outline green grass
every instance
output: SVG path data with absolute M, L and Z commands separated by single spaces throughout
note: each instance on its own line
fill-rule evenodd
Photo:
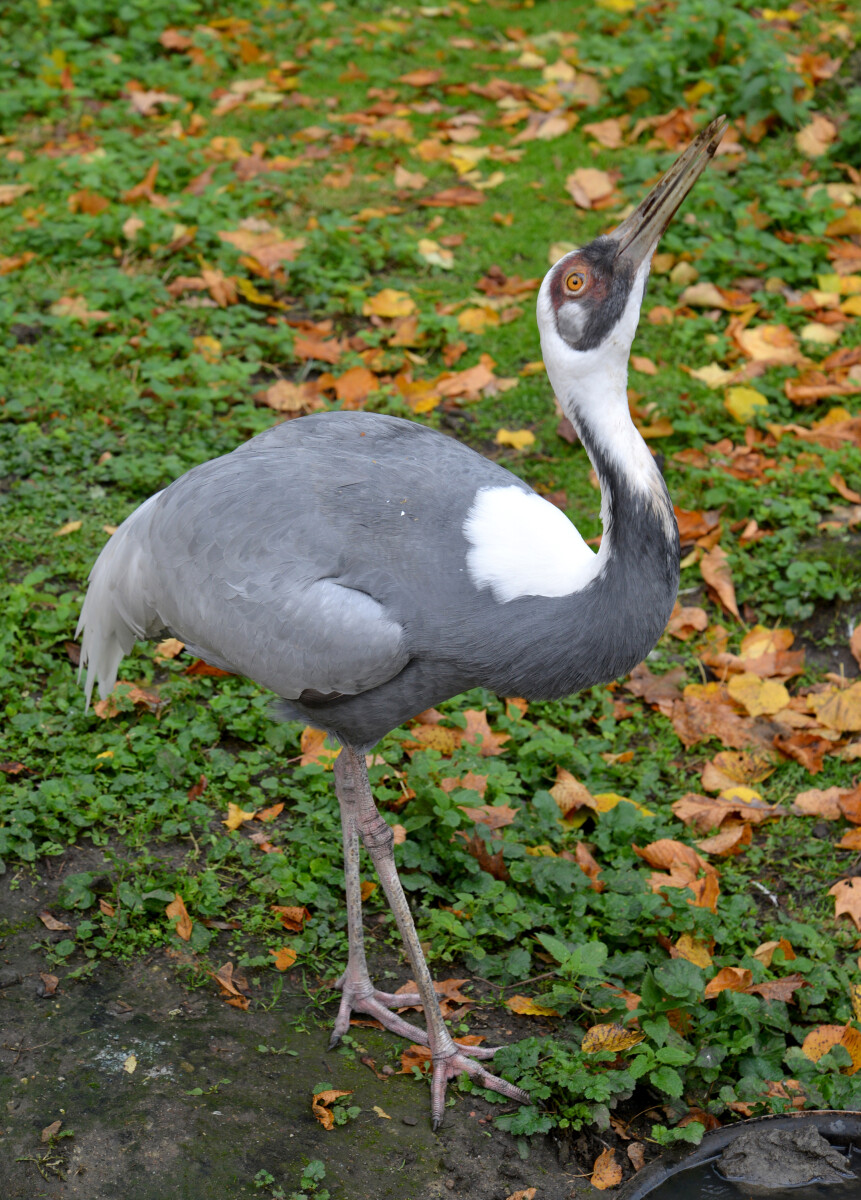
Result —
M 581 125 L 631 111 L 632 119 L 664 113 L 701 79 L 712 85 L 699 110 L 767 122 L 767 136 L 705 174 L 661 249 L 691 259 L 702 277 L 725 288 L 750 275 L 761 279 L 758 320 L 800 330 L 810 316 L 767 282 L 807 291 L 830 267 L 825 229 L 836 213 L 822 191 L 802 204 L 794 133 L 815 110 L 858 113 L 858 90 L 844 70 L 814 96 L 785 57 L 808 43 L 843 57 L 836 10 L 809 11 L 791 28 L 761 19 L 754 5 L 682 0 L 625 15 L 597 5 L 474 3 L 420 10 L 374 4 L 128 3 L 23 1 L 0 17 L 0 182 L 29 188 L 1 211 L 4 256 L 35 255 L 0 279 L 4 359 L 0 529 L 7 565 L 0 629 L 4 759 L 25 769 L 1 777 L 0 848 L 10 886 L 76 841 L 103 849 L 108 868 L 65 877 L 60 897 L 75 931 L 46 949 L 46 962 L 80 976 L 106 955 L 131 956 L 176 942 L 163 910 L 178 891 L 192 916 L 197 976 L 228 957 L 247 969 L 263 1003 L 277 980 L 268 951 L 285 943 L 271 904 L 307 905 L 313 917 L 290 941 L 308 978 L 334 976 L 346 947 L 337 811 L 327 770 L 298 764 L 300 728 L 272 721 L 269 698 L 250 682 L 185 676 L 186 659 L 156 664 L 152 647 L 137 647 L 122 676 L 160 691 L 157 714 L 122 705 L 111 721 L 85 713 L 68 652 L 89 569 L 110 527 L 181 472 L 270 426 L 275 416 L 253 398 L 277 377 L 301 378 L 283 309 L 243 299 L 227 308 L 200 306 L 201 293 L 172 294 L 170 283 L 208 268 L 250 280 L 270 301 L 374 345 L 384 339 L 362 314 L 363 301 L 385 285 L 412 295 L 425 338 L 411 366 L 417 378 L 440 374 L 444 346 L 463 337 L 462 369 L 488 352 L 515 389 L 423 420 L 434 426 L 456 417 L 458 434 L 546 491 L 560 491 L 585 537 L 600 531 L 585 455 L 559 439 L 545 376 L 520 372 L 540 355 L 531 296 L 514 301 L 523 313 L 480 336 L 460 333 L 454 311 L 489 269 L 540 278 L 553 242 L 585 242 L 615 221 L 614 214 L 574 209 L 563 184 L 578 165 L 620 171 L 619 193 L 633 203 L 673 155 L 643 138 L 617 151 L 595 148 Z M 700 1125 L 672 1129 L 692 1106 L 729 1120 L 731 1103 L 778 1111 L 788 1102 L 766 1095 L 766 1080 L 799 1079 L 811 1107 L 858 1106 L 861 1092 L 840 1048 L 813 1065 L 798 1049 L 809 1028 L 851 1018 L 854 935 L 826 892 L 849 862 L 829 838 L 810 838 L 811 819 L 788 816 L 759 830 L 743 857 L 721 861 L 718 912 L 689 905 L 685 892 L 653 895 L 633 844 L 693 837 L 671 814 L 671 801 L 700 787 L 699 770 L 720 744 L 684 749 L 667 719 L 635 699 L 625 720 L 613 715 L 617 693 L 603 688 L 511 718 L 499 698 L 479 691 L 443 707 L 455 726 L 473 706 L 510 737 L 504 755 L 486 759 L 466 743 L 451 756 L 403 750 L 403 730 L 387 737 L 371 775 L 378 801 L 409 833 L 397 859 L 437 974 L 454 962 L 502 989 L 521 984 L 561 1014 L 558 1039 L 523 1041 L 500 1054 L 499 1066 L 544 1104 L 498 1120 L 518 1134 L 608 1120 L 613 1105 L 667 1106 L 654 1138 L 697 1137 Z M 764 622 L 797 624 L 849 600 L 858 583 L 857 548 L 847 533 L 815 534 L 839 500 L 829 481 L 836 471 L 859 488 L 861 455 L 855 447 L 832 452 L 785 435 L 767 454 L 777 465 L 753 482 L 680 463 L 674 454 L 744 434 L 714 392 L 681 369 L 731 359 L 726 317 L 689 313 L 666 325 L 643 321 L 634 350 L 659 364 L 656 377 L 632 373 L 631 383 L 675 428 L 659 445 L 672 495 L 684 509 L 719 508 L 738 597 Z M 467 87 L 497 78 L 540 89 L 542 71 L 522 53 L 558 60 L 560 49 L 601 82 L 602 96 L 565 138 L 512 145 L 504 109 Z M 459 183 L 452 165 L 412 153 L 458 110 L 476 115 L 483 178 L 500 169 L 505 177 L 478 208 L 425 208 L 392 182 L 396 163 L 429 177 L 419 197 Z M 790 1005 L 730 992 L 704 999 L 705 972 L 662 948 L 685 933 L 715 944 L 714 966 L 749 966 L 756 981 L 801 971 L 807 984 Z M 510 880 L 492 879 L 452 834 L 474 829 L 457 806 L 476 794 L 441 789 L 441 779 L 488 773 L 487 801 L 519 805 L 518 821 L 491 836 L 491 851 L 502 849 Z M 255 217 L 306 243 L 284 277 L 262 280 L 217 235 Z M 622 804 L 579 831 L 562 824 L 549 790 L 561 765 L 596 792 L 618 792 L 647 807 L 650 817 Z M 647 1039 L 623 1058 L 580 1053 L 583 1028 L 627 1015 L 608 982 L 641 994 L 638 1021 Z M 787 802 L 807 786 L 850 785 L 854 764 L 830 756 L 817 779 L 785 760 L 762 788 L 767 800 Z M 233 81 L 295 72 L 299 85 L 261 106 L 212 115 Z M 286 809 L 267 832 L 284 853 L 263 854 L 243 831 L 224 830 L 228 802 L 253 810 L 282 800 Z M 784 396 L 787 368 L 773 367 L 753 383 L 770 403 L 758 426 L 818 419 L 830 404 L 799 412 Z M 288 169 L 241 178 L 218 137 L 295 161 Z M 857 135 L 850 120 L 816 168 L 821 182 L 842 180 Z M 664 638 L 649 665 L 657 671 L 681 661 L 692 683 L 701 679 L 696 647 Z M 603 867 L 604 893 L 561 854 L 586 837 Z M 417 241 L 462 234 L 450 272 L 425 263 Z M 751 957 L 758 943 L 786 936 L 800 957 L 767 970 Z M 179 98 L 143 117 L 129 109 L 129 81 Z M 375 102 L 411 125 L 377 137 L 361 116 Z M 157 160 L 159 205 L 122 200 Z M 529 453 L 503 450 L 492 441 L 500 426 L 535 432 Z M 678 308 L 681 286 L 656 274 L 646 304 Z M 730 527 L 753 517 L 774 535 L 745 549 Z M 199 61 L 159 44 L 168 26 L 190 33 Z M 53 307 L 72 296 L 107 318 L 80 322 Z M 383 385 L 368 407 L 411 416 L 394 389 Z M 439 82 L 417 90 L 397 78 L 422 66 L 443 71 Z M 70 209 L 69 197 L 86 189 L 109 202 L 95 214 Z M 302 157 L 309 126 L 324 126 L 323 157 Z M 368 904 L 383 937 L 397 940 L 376 896 Z M 322 181 L 344 164 L 354 175 L 343 191 Z M 389 374 L 404 366 L 404 351 L 383 346 Z M 217 362 L 203 357 L 199 337 L 220 342 Z M 857 319 L 846 326 L 841 346 L 861 344 Z M 754 879 L 782 897 L 779 910 L 750 884 Z M 186 189 L 209 167 L 213 178 L 200 195 Z M 631 749 L 635 759 L 621 765 L 601 758 Z M 335 370 L 362 363 L 353 348 Z M 210 25 L 229 14 L 245 26 Z M 701 583 L 690 566 L 682 588 Z M 401 809 L 402 785 L 416 795 Z

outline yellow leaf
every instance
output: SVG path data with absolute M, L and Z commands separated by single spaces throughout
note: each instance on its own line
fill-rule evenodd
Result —
M 363 302 L 363 315 L 368 316 L 374 315 L 385 318 L 395 318 L 408 316 L 416 311 L 416 304 L 408 293 L 390 288 L 386 288 Z
M 822 345 L 833 345 L 840 340 L 841 334 L 840 328 L 833 325 L 827 325 L 820 322 L 810 322 L 803 326 L 799 333 L 802 340 Z
M 852 1061 L 850 1066 L 843 1068 L 842 1073 L 849 1075 L 855 1074 L 861 1067 L 861 1033 L 850 1024 L 844 1025 L 821 1025 L 812 1030 L 805 1038 L 801 1048 L 806 1057 L 816 1062 L 836 1045 L 842 1045 L 849 1053 Z
M 845 314 L 849 316 L 861 316 L 861 295 L 854 295 L 849 297 L 840 304 L 840 310 Z
M 632 1048 L 644 1040 L 645 1034 L 636 1029 L 627 1029 L 619 1023 L 609 1023 L 592 1026 L 585 1034 L 581 1044 L 581 1051 L 587 1054 L 602 1051 L 617 1053 Z
M 854 1020 L 861 1022 L 861 984 L 855 983 L 850 986 L 850 999 Z
M 392 1119 L 379 1105 L 374 1105 L 373 1108 L 374 1113 L 379 1117 L 383 1119 L 391 1120 Z
M 432 239 L 423 238 L 419 240 L 418 245 L 419 255 L 431 265 L 435 265 L 447 270 L 452 268 L 454 264 L 454 256 L 452 251 L 441 246 Z
M 530 998 L 522 995 L 515 995 L 510 997 L 506 1001 L 506 1005 L 512 1011 L 521 1015 L 552 1016 L 560 1016 L 556 1010 L 538 1004 Z
M 701 79 L 694 85 L 684 90 L 683 95 L 687 105 L 693 107 L 704 97 L 712 93 L 715 89 L 715 85 L 705 79 Z
M 653 812 L 638 802 L 631 799 L 612 792 L 595 794 L 594 798 L 596 811 L 600 813 L 606 813 L 621 803 L 632 805 L 637 811 L 646 816 L 653 816 Z
M 497 445 L 508 446 L 521 450 L 531 446 L 535 441 L 535 436 L 530 430 L 520 430 L 512 431 L 502 428 L 497 433 L 494 440 Z
M 77 531 L 81 529 L 82 525 L 82 520 L 74 520 L 66 523 L 58 529 L 54 531 L 54 536 L 64 536 Z
M 840 276 L 835 274 L 818 275 L 818 284 L 821 291 L 836 293 L 842 295 L 856 295 L 861 294 L 861 274 Z
M 206 362 L 213 363 L 217 362 L 222 356 L 222 345 L 220 341 L 212 336 L 204 336 L 193 337 L 193 343 L 195 351 L 200 354 Z
M 727 687 L 731 697 L 745 709 L 749 715 L 753 717 L 765 714 L 774 714 L 786 708 L 790 701 L 789 692 L 783 684 L 771 679 L 764 680 L 755 674 L 746 672 L 729 677 Z
M 286 310 L 287 305 L 260 291 L 250 280 L 236 276 L 232 281 L 237 291 L 249 302 L 263 306 Z
M 683 958 L 697 966 L 706 969 L 712 966 L 713 960 L 708 948 L 703 942 L 696 940 L 689 932 L 680 936 L 675 945 L 675 949 L 679 957 Z
M 723 404 L 734 420 L 742 424 L 749 424 L 757 412 L 768 409 L 768 399 L 752 387 L 736 386 L 728 388 Z
M 137 1060 L 135 1054 L 131 1054 L 123 1061 L 123 1070 L 131 1075 L 136 1070 L 137 1064 Z
M 255 811 L 243 811 L 236 803 L 228 802 L 228 817 L 221 823 L 229 830 L 234 830 L 240 827 L 243 823 L 253 820 L 255 815 Z
M 691 376 L 706 384 L 710 389 L 716 389 L 724 385 L 733 374 L 733 372 L 722 367 L 717 362 L 713 362 L 701 368 L 690 370 Z
M 457 319 L 459 328 L 464 332 L 479 334 L 483 333 L 488 326 L 494 326 L 500 324 L 500 317 L 498 312 L 488 306 L 466 308 L 459 313 Z

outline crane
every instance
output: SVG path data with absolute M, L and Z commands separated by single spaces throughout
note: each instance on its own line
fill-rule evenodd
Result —
M 660 471 L 630 417 L 626 390 L 628 361 L 653 254 L 669 222 L 713 155 L 727 125 L 720 116 L 701 132 L 638 206 L 613 232 L 563 256 L 548 272 L 538 292 L 537 315 L 543 358 L 556 395 L 584 445 L 601 484 L 603 536 L 596 554 L 565 515 L 508 471 L 447 436 L 413 422 L 378 414 L 348 411 L 311 415 L 272 427 L 226 455 L 197 466 L 137 508 L 113 535 L 94 564 L 78 627 L 88 705 L 95 681 L 103 698 L 113 689 L 120 661 L 137 640 L 173 635 L 207 663 L 254 680 L 281 697 L 281 715 L 326 730 L 341 742 L 333 776 L 341 813 L 349 951 L 330 1046 L 347 1033 L 352 1013 L 368 1014 L 394 1033 L 428 1045 L 432 1056 L 431 1113 L 434 1129 L 442 1120 L 447 1082 L 465 1072 L 478 1084 L 524 1104 L 529 1094 L 484 1067 L 496 1048 L 458 1045 L 444 1021 L 395 864 L 392 829 L 375 806 L 364 755 L 383 736 L 419 712 L 476 686 L 533 699 L 558 698 L 627 673 L 652 649 L 669 619 L 679 583 L 679 539 L 672 504 Z M 392 995 L 373 987 L 363 941 L 359 868 L 360 842 L 370 856 L 396 920 L 418 992 Z M 424 1007 L 426 1033 L 392 1011 L 410 1004 Z

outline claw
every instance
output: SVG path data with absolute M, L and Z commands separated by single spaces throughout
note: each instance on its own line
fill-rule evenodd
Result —
M 462 1051 L 469 1049 L 465 1047 L 448 1056 L 434 1059 L 431 1089 L 431 1107 L 432 1123 L 434 1130 L 438 1129 L 443 1119 L 447 1083 L 462 1073 L 466 1073 L 484 1088 L 497 1092 L 521 1104 L 531 1104 L 531 1098 L 527 1092 L 506 1080 L 492 1074 L 472 1058 Z

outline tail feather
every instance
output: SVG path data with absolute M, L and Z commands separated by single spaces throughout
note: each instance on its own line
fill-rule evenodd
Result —
M 158 496 L 153 496 L 130 515 L 105 546 L 91 571 L 88 588 L 75 636 L 83 634 L 78 679 L 86 668 L 85 692 L 87 709 L 90 704 L 93 688 L 97 683 L 100 696 L 105 699 L 114 687 L 120 662 L 138 640 L 153 636 L 161 627 L 157 612 L 147 597 L 147 559 L 145 535 L 151 507 Z

